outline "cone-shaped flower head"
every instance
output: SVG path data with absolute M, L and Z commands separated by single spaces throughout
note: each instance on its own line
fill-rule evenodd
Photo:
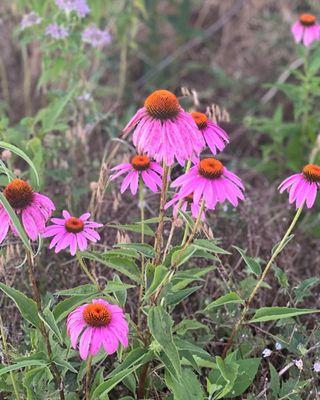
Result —
M 297 208 L 301 207 L 305 202 L 308 208 L 310 208 L 313 206 L 316 198 L 317 192 L 320 186 L 320 166 L 312 164 L 306 164 L 303 168 L 301 173 L 294 174 L 289 177 L 283 181 L 278 188 L 281 194 L 286 190 L 287 190 L 289 194 L 289 203 L 291 204 L 295 202 Z
M 229 138 L 226 132 L 222 129 L 216 124 L 208 118 L 206 114 L 199 112 L 192 112 L 191 114 L 207 145 L 210 149 L 213 155 L 217 154 L 218 151 L 222 151 L 226 145 L 229 141 Z
M 204 145 L 203 137 L 199 133 L 196 125 L 191 115 L 184 111 L 180 105 L 176 96 L 168 90 L 156 90 L 145 99 L 144 107 L 140 108 L 124 129 L 124 132 L 128 132 L 135 127 L 133 138 L 133 142 L 139 153 L 143 153 L 153 158 L 158 162 L 163 162 L 168 165 L 172 165 L 176 159 L 182 166 L 186 160 L 190 160 L 199 155 Z
M 91 303 L 83 305 L 70 313 L 67 319 L 67 333 L 71 340 L 72 347 L 76 349 L 79 336 L 80 336 L 79 347 L 80 356 L 84 361 L 90 355 L 96 355 L 99 351 L 103 347 L 107 354 L 112 354 L 116 352 L 120 342 L 124 347 L 128 347 L 128 336 L 129 328 L 123 311 L 119 306 L 111 304 L 102 299 L 94 299 Z
M 90 213 L 85 213 L 78 218 L 71 215 L 68 211 L 64 210 L 63 213 L 63 218 L 52 218 L 53 225 L 48 226 L 44 232 L 43 237 L 53 237 L 50 244 L 49 249 L 55 247 L 55 254 L 70 246 L 70 254 L 74 256 L 77 250 L 83 251 L 87 249 L 89 240 L 95 243 L 100 239 L 100 235 L 94 229 L 104 226 L 102 224 L 89 220 L 90 216 Z
M 243 191 L 244 189 L 243 185 L 239 177 L 230 171 L 218 160 L 212 157 L 202 160 L 187 172 L 175 180 L 171 185 L 171 187 L 181 187 L 177 195 L 178 199 L 183 198 L 193 192 L 193 203 L 198 204 L 204 199 L 206 209 L 215 209 L 217 203 L 223 203 L 227 200 L 234 206 L 238 206 L 238 201 L 244 199 Z
M 315 41 L 320 39 L 320 26 L 317 22 L 315 15 L 306 13 L 300 15 L 299 20 L 294 23 L 291 29 L 293 35 L 296 43 L 302 42 L 305 46 L 309 46 Z
M 24 228 L 28 236 L 31 240 L 37 240 L 39 235 L 43 233 L 45 229 L 45 225 L 55 208 L 54 204 L 48 197 L 33 191 L 33 189 L 30 184 L 20 179 L 13 179 L 2 192 L 17 215 L 21 216 L 21 220 Z M 18 235 L 7 212 L 4 207 L 0 204 L 0 243 L 3 241 L 7 234 L 10 226 L 14 234 Z
M 136 155 L 131 158 L 130 163 L 122 163 L 111 169 L 111 171 L 117 171 L 111 176 L 110 180 L 113 180 L 122 175 L 127 174 L 122 183 L 120 190 L 122 194 L 130 185 L 131 192 L 134 196 L 137 192 L 138 188 L 139 177 L 141 177 L 146 186 L 154 192 L 158 192 L 158 187 L 160 188 L 162 184 L 161 175 L 163 174 L 163 170 L 161 166 L 155 162 L 151 161 L 149 157 L 145 155 Z

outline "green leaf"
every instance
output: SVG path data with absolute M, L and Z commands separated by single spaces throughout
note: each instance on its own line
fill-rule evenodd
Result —
M 308 289 L 311 288 L 313 286 L 318 285 L 320 282 L 320 278 L 315 277 L 311 277 L 303 281 L 294 289 L 295 293 L 296 301 L 297 303 L 301 301 L 306 297 L 310 296 L 311 294 L 310 290 Z
M 183 336 L 184 335 L 190 330 L 198 330 L 202 329 L 207 331 L 208 332 L 209 332 L 209 328 L 208 326 L 203 324 L 196 320 L 186 319 L 184 319 L 178 324 L 174 327 L 174 331 L 179 335 Z
M 9 215 L 9 216 L 21 239 L 26 249 L 28 249 L 32 254 L 32 249 L 30 245 L 28 237 L 25 232 L 25 231 L 22 226 L 20 221 L 15 212 L 8 201 L 4 195 L 0 191 L 0 202 L 6 210 Z
M 54 130 L 60 116 L 71 99 L 76 91 L 76 87 L 75 87 L 67 93 L 64 97 L 55 99 L 49 106 L 40 110 L 37 115 L 35 119 L 34 124 L 36 124 L 41 121 L 42 125 L 42 132 L 44 133 L 49 132 Z
M 147 257 L 149 258 L 153 258 L 155 255 L 155 251 L 153 247 L 147 244 L 141 243 L 120 243 L 115 246 L 127 249 L 133 249 L 135 250 L 142 255 Z
M 230 254 L 230 253 L 219 247 L 212 241 L 204 239 L 198 239 L 193 242 L 193 245 L 198 248 L 203 250 L 203 249 L 209 252 L 217 254 Z
M 16 363 L 12 365 L 6 366 L 7 367 L 0 366 L 0 376 L 11 371 L 17 370 L 28 367 L 33 366 L 40 366 L 45 367 L 47 364 L 40 360 L 32 359 L 30 360 L 26 360 Z
M 205 312 L 212 309 L 216 307 L 220 307 L 220 306 L 233 303 L 234 304 L 244 304 L 244 300 L 242 300 L 238 294 L 234 292 L 229 292 L 229 293 L 220 297 L 209 304 L 203 311 L 204 312 Z
M 166 312 L 162 306 L 155 306 L 150 308 L 148 316 L 148 325 L 151 333 L 153 337 L 159 344 L 164 352 L 171 362 L 175 370 L 175 377 L 179 382 L 181 375 L 181 369 L 179 356 L 178 351 L 173 341 L 172 330 L 173 322 L 170 315 Z
M 225 362 L 221 357 L 217 356 L 216 361 L 217 367 L 222 377 L 226 383 L 223 385 L 222 389 L 215 398 L 216 399 L 220 399 L 224 397 L 229 393 L 233 386 L 236 380 L 238 374 L 238 370 L 239 368 L 238 364 L 234 362 L 230 363 Z
M 107 253 L 90 252 L 82 252 L 81 255 L 85 258 L 96 261 L 121 273 L 127 276 L 135 282 L 142 283 L 139 269 L 133 259 L 125 257 L 118 256 L 112 255 L 111 256 Z
M 55 295 L 64 296 L 71 296 L 88 295 L 96 293 L 98 293 L 96 286 L 95 286 L 91 284 L 84 284 L 86 285 L 82 285 L 69 289 L 63 290 L 56 292 L 55 291 Z
M 182 265 L 188 261 L 192 256 L 195 253 L 196 249 L 192 244 L 185 249 L 182 250 L 182 249 L 175 251 L 172 255 L 171 262 L 176 268 Z
M 172 379 L 171 374 L 166 371 L 165 378 L 166 383 L 169 388 L 172 392 L 175 400 L 202 400 L 205 398 L 203 390 L 201 385 L 197 377 L 193 371 L 189 368 L 182 368 L 182 375 L 181 384 L 178 384 Z
M 63 345 L 63 339 L 59 328 L 53 314 L 49 308 L 49 306 L 48 306 L 43 310 L 43 314 L 39 312 L 39 316 L 40 318 L 44 323 L 57 338 L 61 345 L 62 343 Z
M 232 398 L 237 397 L 244 393 L 249 387 L 252 383 L 258 371 L 261 360 L 260 358 L 248 358 L 250 359 L 237 360 L 236 363 L 239 367 L 237 376 L 232 388 L 230 392 L 226 394 L 225 398 Z
M 103 396 L 105 396 L 120 382 L 126 377 L 146 363 L 152 360 L 154 357 L 153 353 L 144 349 L 139 348 L 133 350 L 128 354 L 123 363 L 116 367 L 109 375 L 107 380 L 99 385 L 94 391 L 92 395 L 92 399 L 101 399 L 105 400 L 107 398 Z
M 172 279 L 173 287 L 175 291 L 179 290 L 184 288 L 192 282 L 197 281 L 202 281 L 204 280 L 200 278 L 203 276 L 214 269 L 214 268 L 215 267 L 211 266 L 210 267 L 200 268 L 194 268 L 176 272 Z
M 170 306 L 175 306 L 195 292 L 199 289 L 202 288 L 202 284 L 198 286 L 194 286 L 190 288 L 183 289 L 176 291 L 170 291 L 165 295 L 166 304 Z
M 149 297 L 161 284 L 164 280 L 164 278 L 167 276 L 168 270 L 169 269 L 162 265 L 159 265 L 155 267 L 154 272 L 153 279 L 150 286 L 147 291 L 145 295 L 147 297 Z
M 246 255 L 246 253 L 240 248 L 236 246 L 233 246 L 240 254 L 250 271 L 254 273 L 255 275 L 260 276 L 261 272 L 262 272 L 261 269 L 260 263 L 255 259 Z
M 141 233 L 142 231 L 142 225 L 138 223 L 134 223 L 136 224 L 122 224 L 124 225 L 118 224 L 108 224 L 107 227 L 114 228 L 120 230 L 133 231 L 131 232 Z M 144 233 L 145 235 L 154 236 L 154 232 L 148 225 L 144 225 Z
M 35 301 L 29 298 L 21 292 L 2 283 L 0 283 L 0 289 L 9 297 L 13 300 L 24 318 L 37 328 L 39 328 L 41 322 L 39 317 L 38 312 L 37 306 Z
M 180 353 L 180 350 L 189 351 L 191 354 L 200 358 L 207 361 L 212 362 L 213 360 L 212 356 L 207 352 L 200 347 L 192 343 L 177 336 L 174 337 L 174 342 Z
M 57 322 L 59 322 L 67 316 L 74 309 L 78 306 L 82 304 L 86 301 L 89 301 L 95 297 L 95 294 L 91 295 L 75 295 L 62 301 L 61 301 L 54 307 L 53 312 L 54 317 Z
M 287 307 L 264 307 L 259 309 L 258 309 L 254 316 L 249 322 L 253 323 L 278 320 L 285 318 L 291 318 L 297 316 L 310 314 L 319 313 L 320 310 L 312 309 L 289 308 Z
M 270 375 L 270 388 L 274 397 L 277 398 L 280 391 L 280 378 L 277 371 L 271 363 L 269 363 Z
M 23 159 L 29 165 L 32 170 L 34 174 L 36 179 L 37 187 L 41 186 L 40 185 L 40 181 L 38 173 L 36 168 L 34 164 L 30 158 L 21 150 L 17 147 L 11 144 L 1 141 L 0 142 L 0 148 L 8 149 L 9 150 L 17 155 Z

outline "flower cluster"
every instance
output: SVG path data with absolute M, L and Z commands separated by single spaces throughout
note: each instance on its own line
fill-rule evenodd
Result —
M 46 35 L 51 37 L 53 39 L 60 40 L 58 39 L 63 39 L 69 36 L 69 34 L 68 30 L 64 27 L 55 23 L 54 23 L 47 26 L 45 32 Z
M 91 45 L 94 47 L 102 47 L 110 43 L 111 39 L 111 37 L 110 33 L 106 30 L 102 30 L 98 28 L 95 24 L 92 24 L 85 29 L 82 34 L 82 41 Z
M 193 162 L 194 166 L 170 184 L 172 188 L 180 187 L 179 191 L 167 204 L 165 209 L 175 204 L 173 214 L 176 218 L 179 208 L 185 212 L 189 204 L 193 218 L 197 218 L 200 211 L 200 203 L 203 201 L 207 209 L 215 209 L 216 205 L 227 200 L 234 206 L 238 206 L 238 200 L 244 200 L 243 192 L 244 188 L 240 179 L 226 168 L 221 162 L 213 157 L 204 158 L 200 161 L 200 154 L 207 145 L 214 155 L 223 150 L 229 141 L 227 133 L 203 113 L 199 112 L 188 113 L 181 106 L 175 94 L 167 90 L 160 89 L 150 94 L 145 100 L 144 104 L 131 119 L 124 129 L 125 134 L 134 130 L 132 139 L 138 154 L 132 158 L 130 163 L 117 165 L 112 171 L 118 171 L 111 176 L 111 181 L 123 174 L 128 173 L 121 186 L 121 193 L 130 185 L 132 195 L 137 192 L 139 175 L 141 174 L 143 181 L 153 191 L 161 187 L 161 181 L 157 173 L 162 176 L 163 170 L 158 163 L 171 167 L 175 161 L 184 166 L 186 162 Z M 204 211 L 200 217 L 204 220 Z
M 62 10 L 66 12 L 67 13 L 69 13 L 73 11 L 77 14 L 79 18 L 85 17 L 90 11 L 90 9 L 88 5 L 86 0 L 55 0 L 56 5 Z
M 42 18 L 35 12 L 31 12 L 31 13 L 24 15 L 20 23 L 20 28 L 23 30 L 32 26 L 38 25 L 41 24 L 42 20 Z

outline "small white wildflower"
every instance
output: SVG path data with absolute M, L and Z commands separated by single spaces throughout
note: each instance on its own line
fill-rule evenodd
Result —
M 298 360 L 293 360 L 294 365 L 300 370 L 303 370 L 303 363 L 302 359 L 296 359 Z
M 313 370 L 318 373 L 320 372 L 320 361 L 316 361 L 313 366 Z
M 276 342 L 275 345 L 275 349 L 277 350 L 281 350 L 282 348 L 282 344 L 278 342 Z
M 265 348 L 262 353 L 262 356 L 265 358 L 269 357 L 272 353 L 272 351 L 270 350 L 271 349 Z

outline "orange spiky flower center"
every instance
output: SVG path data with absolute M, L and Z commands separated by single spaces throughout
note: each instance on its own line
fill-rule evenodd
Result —
M 74 233 L 78 233 L 83 231 L 84 227 L 84 223 L 81 219 L 74 217 L 70 217 L 70 218 L 66 220 L 65 225 L 66 230 L 69 232 Z
M 304 13 L 300 15 L 299 19 L 301 24 L 305 26 L 311 26 L 315 24 L 316 22 L 316 16 L 312 14 L 308 13 Z
M 302 172 L 304 176 L 307 180 L 311 182 L 320 183 L 320 166 L 313 164 L 308 164 L 303 167 Z
M 169 119 L 176 117 L 179 112 L 180 107 L 179 102 L 176 96 L 171 92 L 167 90 L 156 90 L 147 97 L 144 103 L 145 108 L 150 116 L 156 119 L 164 120 Z
M 14 179 L 4 189 L 3 193 L 6 198 L 11 206 L 15 209 L 24 209 L 32 203 L 33 199 L 33 188 L 26 182 L 20 179 Z
M 202 129 L 206 127 L 207 126 L 207 122 L 208 118 L 206 115 L 206 114 L 199 112 L 192 112 L 191 115 L 193 118 L 195 122 L 199 129 Z
M 149 157 L 144 155 L 136 155 L 132 157 L 130 162 L 134 169 L 138 171 L 142 171 L 146 170 L 150 167 L 150 163 L 151 161 Z
M 215 179 L 220 177 L 223 173 L 223 164 L 218 160 L 212 157 L 208 158 L 206 158 L 200 161 L 198 168 L 198 171 L 200 175 L 208 179 Z
M 112 318 L 112 314 L 110 310 L 109 310 L 107 306 L 101 303 L 91 303 L 93 304 L 89 304 L 84 308 L 83 313 L 83 317 L 86 323 L 91 326 L 94 327 L 104 327 L 108 325 L 110 323 Z

